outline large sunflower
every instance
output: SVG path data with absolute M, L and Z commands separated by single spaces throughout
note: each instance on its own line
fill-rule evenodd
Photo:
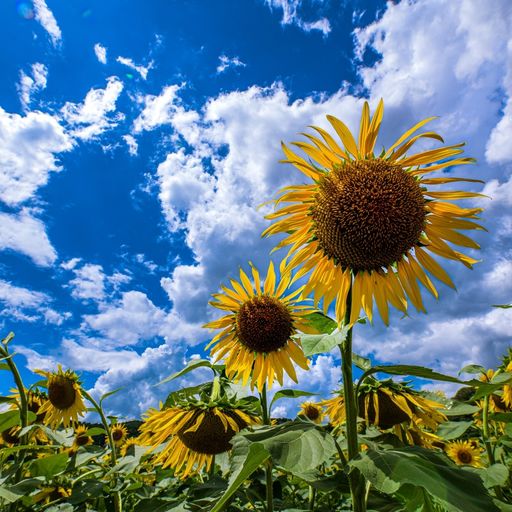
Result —
M 211 353 L 217 361 L 225 357 L 226 375 L 235 381 L 241 380 L 245 386 L 251 377 L 251 388 L 255 385 L 260 392 L 266 382 L 270 389 L 275 378 L 282 385 L 284 371 L 296 382 L 297 378 L 293 363 L 304 369 L 308 369 L 308 361 L 303 352 L 299 341 L 292 337 L 299 330 L 304 332 L 310 330 L 305 316 L 314 310 L 309 306 L 296 304 L 294 300 L 302 292 L 302 288 L 292 291 L 287 290 L 293 278 L 289 272 L 281 273 L 281 280 L 277 281 L 274 265 L 270 262 L 265 280 L 262 282 L 258 270 L 251 264 L 253 281 L 240 268 L 240 282 L 231 279 L 232 288 L 222 287 L 223 293 L 212 295 L 216 299 L 209 304 L 229 313 L 215 321 L 208 323 L 204 327 L 223 330 L 215 335 L 208 347 L 213 346 Z
M 86 410 L 83 400 L 78 376 L 71 370 L 63 371 L 60 364 L 56 372 L 50 372 L 39 370 L 35 371 L 47 379 L 46 385 L 48 392 L 48 398 L 38 411 L 38 415 L 44 415 L 44 423 L 49 425 L 53 428 L 57 427 L 62 423 L 66 428 L 72 423 L 78 423 L 78 416 L 83 416 Z
M 160 410 L 151 409 L 140 428 L 141 434 L 138 439 L 139 444 L 152 447 L 150 451 L 155 450 L 158 446 L 165 444 L 164 448 L 155 457 L 154 464 L 162 464 L 163 468 L 172 467 L 176 475 L 183 479 L 190 475 L 198 473 L 204 468 L 209 471 L 215 455 L 231 450 L 231 439 L 239 431 L 256 422 L 254 417 L 239 409 L 233 409 L 219 406 L 207 407 L 196 404 L 187 404 Z
M 303 292 L 305 296 L 314 291 L 315 304 L 323 297 L 324 312 L 336 298 L 336 318 L 341 323 L 345 317 L 346 299 L 353 279 L 350 324 L 356 322 L 362 307 L 371 322 L 374 300 L 384 322 L 389 323 L 389 304 L 403 312 L 407 311 L 408 299 L 420 311 L 424 311 L 419 282 L 437 299 L 438 293 L 427 272 L 454 289 L 451 279 L 430 253 L 460 262 L 470 268 L 478 261 L 459 252 L 447 243 L 478 250 L 479 245 L 458 230 L 485 229 L 471 219 L 478 219 L 481 208 L 463 208 L 447 201 L 477 197 L 477 193 L 453 190 L 433 191 L 427 187 L 454 182 L 481 182 L 477 180 L 447 176 L 431 178 L 425 176 L 435 171 L 473 162 L 473 158 L 457 157 L 462 153 L 461 144 L 433 149 L 407 156 L 407 152 L 418 139 L 427 137 L 443 141 L 439 134 L 429 131 L 412 136 L 419 129 L 434 118 L 428 118 L 418 123 L 406 132 L 388 149 L 375 156 L 374 149 L 383 114 L 382 99 L 371 119 L 367 101 L 363 108 L 357 142 L 345 124 L 333 116 L 327 118 L 343 143 L 344 149 L 323 128 L 313 127 L 321 138 L 305 134 L 312 143 L 294 142 L 311 160 L 307 161 L 282 144 L 287 163 L 291 163 L 311 179 L 313 183 L 286 187 L 275 203 L 276 207 L 284 203 L 290 204 L 266 217 L 279 220 L 264 231 L 264 235 L 288 234 L 276 247 L 290 246 L 288 268 L 301 267 L 297 278 L 313 270 Z

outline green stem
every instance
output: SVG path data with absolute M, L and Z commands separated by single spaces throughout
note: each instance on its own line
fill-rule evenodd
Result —
M 489 465 L 495 464 L 495 460 L 494 451 L 490 440 L 489 431 L 489 405 L 490 397 L 488 394 L 484 399 L 483 414 L 482 421 L 483 425 L 483 429 L 482 436 L 488 457 L 489 461 Z M 498 486 L 493 487 L 496 494 L 497 498 L 503 499 L 502 489 Z
M 270 458 L 266 464 L 265 470 L 266 472 L 266 496 L 267 512 L 273 512 L 273 490 L 272 467 L 272 462 Z M 270 425 L 270 411 L 268 410 L 267 399 L 267 389 L 266 382 L 263 386 L 262 392 L 260 394 L 260 398 L 262 413 L 262 417 L 264 425 Z
M 309 506 L 308 510 L 310 511 L 314 511 L 316 495 L 316 489 L 311 486 L 309 486 Z
M 345 339 L 340 346 L 343 383 L 344 397 L 346 417 L 346 436 L 349 461 L 357 457 L 359 450 L 359 446 L 357 434 L 357 398 L 354 391 L 353 375 L 352 370 L 352 344 L 353 328 L 351 327 L 348 331 Z M 354 512 L 365 512 L 366 509 L 364 496 L 365 490 L 365 482 L 360 472 L 352 468 L 348 476 Z M 349 326 L 352 303 L 352 284 L 347 294 L 344 324 Z
M 111 465 L 115 466 L 117 462 L 116 447 L 113 438 L 111 429 L 106 417 L 100 404 L 86 391 L 82 389 L 82 393 L 87 400 L 89 400 L 99 414 L 102 424 L 106 432 L 110 447 L 111 451 Z M 122 502 L 121 495 L 120 491 L 115 491 L 113 495 L 114 506 L 115 512 L 122 512 Z

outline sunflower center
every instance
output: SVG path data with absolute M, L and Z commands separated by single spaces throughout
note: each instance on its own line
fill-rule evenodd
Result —
M 85 446 L 89 444 L 90 437 L 84 434 L 79 434 L 81 435 L 76 436 L 75 441 L 76 445 L 79 446 Z
M 380 159 L 351 162 L 336 168 L 321 181 L 311 212 L 314 224 L 314 233 L 323 252 L 341 266 L 359 270 L 374 270 L 388 266 L 397 261 L 417 243 L 425 225 L 425 201 L 420 187 L 416 180 L 400 166 Z
M 365 395 L 359 395 L 358 400 L 358 405 L 359 415 L 371 424 L 375 425 L 384 430 L 391 428 L 393 426 L 409 420 L 409 416 L 393 401 L 389 395 L 377 389 L 376 393 L 371 393 L 369 396 L 368 410 L 366 412 L 365 403 Z M 378 406 L 378 412 L 375 407 L 375 400 L 377 400 Z
M 229 424 L 225 427 L 223 422 L 216 414 L 211 411 L 200 411 L 200 424 L 196 431 L 186 432 L 196 421 L 197 415 L 194 416 L 182 429 L 178 434 L 178 436 L 185 446 L 194 452 L 211 455 L 223 453 L 231 449 L 231 445 L 230 441 L 236 432 Z M 247 426 L 246 422 L 233 412 L 224 411 L 220 413 L 233 419 L 241 430 Z
M 122 429 L 118 428 L 112 430 L 112 436 L 113 440 L 117 442 L 121 440 L 124 437 L 124 433 Z
M 471 453 L 467 451 L 462 450 L 458 452 L 458 459 L 464 464 L 469 464 L 471 463 L 473 458 L 472 457 Z
M 318 408 L 314 406 L 308 405 L 304 408 L 304 412 L 307 418 L 313 421 L 317 420 L 320 416 L 320 412 Z
M 290 337 L 293 333 L 293 322 L 292 317 L 287 307 L 277 299 L 263 295 L 254 297 L 243 303 L 238 312 L 236 318 L 236 333 L 239 340 L 248 348 L 253 351 L 262 353 L 276 351 L 285 346 Z
M 76 396 L 76 392 L 73 381 L 65 377 L 56 377 L 48 384 L 48 398 L 54 407 L 60 410 L 64 410 L 69 408 L 74 404 Z

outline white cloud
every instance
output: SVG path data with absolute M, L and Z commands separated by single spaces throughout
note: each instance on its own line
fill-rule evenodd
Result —
M 116 111 L 116 103 L 123 89 L 123 83 L 116 77 L 112 76 L 107 79 L 107 85 L 105 89 L 94 89 L 89 90 L 83 102 L 78 104 L 67 102 L 61 110 L 64 119 L 69 123 L 72 128 L 70 132 L 72 136 L 84 140 L 93 140 L 107 130 L 114 128 L 125 117 L 121 112 L 111 116 L 110 114 Z
M 0 231 L 0 250 L 10 249 L 28 256 L 38 265 L 43 266 L 49 266 L 54 263 L 57 258 L 57 253 L 48 238 L 44 223 L 40 220 L 33 217 L 30 211 L 23 208 L 19 214 L 9 214 L 0 212 L 0 224 L 2 228 Z
M 305 21 L 298 12 L 303 3 L 303 0 L 265 0 L 265 3 L 272 9 L 274 8 L 281 9 L 283 13 L 281 23 L 283 25 L 294 25 L 306 32 L 310 32 L 316 30 L 320 31 L 325 36 L 329 35 L 331 28 L 328 18 L 322 17 L 314 21 Z
M 107 63 L 107 48 L 103 46 L 99 43 L 94 44 L 94 51 L 97 58 L 100 63 L 105 64 Z
M 91 264 L 84 264 L 81 268 L 74 270 L 75 276 L 76 277 L 68 282 L 72 289 L 71 295 L 76 299 L 101 301 L 105 296 L 105 275 L 101 265 Z
M 33 93 L 46 88 L 48 71 L 44 65 L 40 63 L 34 63 L 31 68 L 31 72 L 32 76 L 27 75 L 22 70 L 20 73 L 20 82 L 18 86 L 20 101 L 24 110 L 26 111 L 31 101 L 31 97 Z
M 132 135 L 128 134 L 124 135 L 123 134 L 123 139 L 126 143 L 128 147 L 129 154 L 132 156 L 137 156 L 138 152 L 138 144 L 136 140 Z
M 216 69 L 216 73 L 220 74 L 224 72 L 229 68 L 246 67 L 246 64 L 240 60 L 237 56 L 231 58 L 223 54 L 218 57 L 220 62 Z
M 137 65 L 134 63 L 132 59 L 119 56 L 116 60 L 120 63 L 132 69 L 138 73 L 146 81 L 149 70 L 155 65 L 152 60 L 147 66 Z
M 4 280 L 0 280 L 0 302 L 2 306 L 1 316 L 4 316 L 27 322 L 34 322 L 40 320 L 57 325 L 61 325 L 65 319 L 69 318 L 70 313 L 61 314 L 48 306 L 52 301 L 51 297 L 44 293 L 17 286 Z
M 163 88 L 161 94 L 157 96 L 151 95 L 147 95 L 139 100 L 144 104 L 144 108 L 140 114 L 135 120 L 133 124 L 133 129 L 135 133 L 151 130 L 159 126 L 169 123 L 172 116 L 176 111 L 177 92 L 181 87 L 177 85 L 171 85 Z
M 47 183 L 49 172 L 60 170 L 55 158 L 55 154 L 68 151 L 72 148 L 72 142 L 55 118 L 48 114 L 40 112 L 30 112 L 25 116 L 10 114 L 0 108 L 0 160 L 2 164 L 0 168 L 0 200 L 11 206 L 18 205 L 32 197 L 37 189 Z
M 52 43 L 54 47 L 58 46 L 60 44 L 62 37 L 62 33 L 52 12 L 48 7 L 45 0 L 34 0 L 33 4 L 34 8 L 35 18 L 49 34 Z

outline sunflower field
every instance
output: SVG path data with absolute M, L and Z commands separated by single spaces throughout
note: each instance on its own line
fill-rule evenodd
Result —
M 72 369 L 34 370 L 34 383 L 27 387 L 18 372 L 16 353 L 10 350 L 11 332 L 0 343 L 0 375 L 12 384 L 11 395 L 1 397 L 0 428 L 0 510 L 11 512 L 132 511 L 137 512 L 236 511 L 477 512 L 512 511 L 512 349 L 491 369 L 474 364 L 460 369 L 458 376 L 442 374 L 420 365 L 376 365 L 353 349 L 353 332 L 360 323 L 372 323 L 374 312 L 389 326 L 391 307 L 406 317 L 410 306 L 425 313 L 422 292 L 438 297 L 437 282 L 456 288 L 438 260 L 449 259 L 470 268 L 478 261 L 457 248 L 479 249 L 478 244 L 461 231 L 486 229 L 478 223 L 481 208 L 462 207 L 452 202 L 480 196 L 473 191 L 445 189 L 446 184 L 480 181 L 444 174 L 446 168 L 473 163 L 458 144 L 412 153 L 413 144 L 424 137 L 445 144 L 441 136 L 432 131 L 418 131 L 435 118 L 421 120 L 387 149 L 374 153 L 385 106 L 381 100 L 372 116 L 365 102 L 357 139 L 340 119 L 327 115 L 333 133 L 317 127 L 305 135 L 308 142 L 293 142 L 300 155 L 283 143 L 284 161 L 302 171 L 306 182 L 283 188 L 271 202 L 275 210 L 266 217 L 272 221 L 262 236 L 280 235 L 275 249 L 289 248 L 279 265 L 270 262 L 264 272 L 249 262 L 229 284 L 222 285 L 209 304 L 220 312 L 217 319 L 203 326 L 212 333 L 207 359 L 197 359 L 163 381 L 179 385 L 181 377 L 200 368 L 211 371 L 210 381 L 171 392 L 157 408 L 149 409 L 135 428 L 108 414 L 108 398 L 120 389 L 93 398 Z M 340 388 L 325 400 L 313 393 L 284 387 L 285 381 L 297 381 L 297 367 L 307 373 L 312 357 L 338 349 L 341 359 Z M 417 378 L 457 385 L 456 396 L 417 390 Z M 303 400 L 296 418 L 274 418 L 271 412 L 278 401 Z M 94 425 L 86 422 L 86 413 L 94 413 L 101 421 Z

